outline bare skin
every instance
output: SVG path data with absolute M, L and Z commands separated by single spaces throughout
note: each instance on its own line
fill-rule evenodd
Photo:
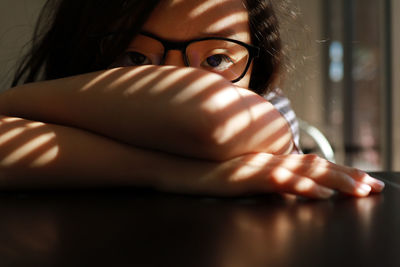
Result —
M 0 184 L 2 188 L 41 187 L 67 187 L 129 185 L 147 186 L 166 191 L 199 194 L 224 195 L 237 195 L 249 193 L 276 192 L 295 194 L 315 198 L 328 198 L 335 192 L 331 189 L 356 196 L 365 196 L 372 192 L 380 192 L 383 188 L 383 183 L 356 169 L 337 165 L 312 155 L 290 155 L 293 144 L 289 127 L 272 105 L 261 97 L 247 90 L 250 71 L 238 84 L 233 84 L 218 75 L 197 69 L 184 67 L 180 51 L 170 51 L 166 58 L 165 67 L 149 66 L 115 69 L 51 81 L 29 84 L 14 88 L 0 95 L 0 135 Z M 235 39 L 249 43 L 250 38 L 247 20 L 247 12 L 238 0 L 218 1 L 205 0 L 187 1 L 166 1 L 162 2 L 145 25 L 144 29 L 160 36 L 173 32 L 175 40 L 186 40 L 207 34 L 212 36 L 228 30 Z M 188 19 L 197 22 L 189 24 L 177 19 L 179 14 L 192 14 Z

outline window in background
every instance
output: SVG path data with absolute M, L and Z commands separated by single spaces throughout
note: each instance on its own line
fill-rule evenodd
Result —
M 369 0 L 325 0 L 323 4 L 323 29 L 326 40 L 324 55 L 324 74 L 325 124 L 330 129 L 329 138 L 336 150 L 344 149 L 343 163 L 366 170 L 380 170 L 390 168 L 390 162 L 385 160 L 390 152 L 390 125 L 387 110 L 388 81 L 390 70 L 385 50 L 389 37 L 386 30 L 388 26 L 385 20 L 388 10 L 383 1 Z

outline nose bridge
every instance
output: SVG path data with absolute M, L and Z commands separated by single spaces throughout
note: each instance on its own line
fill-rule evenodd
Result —
M 184 56 L 182 51 L 178 49 L 171 49 L 166 51 L 163 62 L 163 65 L 169 65 L 182 67 L 186 65 L 184 61 Z

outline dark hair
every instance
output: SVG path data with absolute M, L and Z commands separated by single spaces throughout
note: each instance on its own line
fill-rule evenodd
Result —
M 48 0 L 42 10 L 35 30 L 31 48 L 17 69 L 12 85 L 37 81 L 41 79 L 49 80 L 105 69 L 126 49 L 133 37 L 140 31 L 142 26 L 160 0 L 73 0 Z M 259 57 L 255 59 L 249 88 L 259 94 L 263 94 L 276 85 L 282 67 L 282 48 L 278 22 L 271 0 L 245 0 L 245 5 L 249 12 L 249 23 L 253 45 L 261 48 Z M 114 31 L 122 31 L 127 34 L 113 35 L 105 38 L 100 34 Z

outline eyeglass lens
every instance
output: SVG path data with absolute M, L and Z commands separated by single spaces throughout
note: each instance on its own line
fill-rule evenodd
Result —
M 242 75 L 246 70 L 249 59 L 249 53 L 246 47 L 231 41 L 225 40 L 211 40 L 196 41 L 189 44 L 186 49 L 186 57 L 188 65 L 192 67 L 199 68 L 219 74 L 229 80 L 233 81 Z M 157 40 L 144 35 L 138 35 L 130 45 L 126 52 L 112 64 L 112 67 L 132 66 L 141 65 L 159 65 L 163 63 L 163 57 L 165 53 L 163 44 Z

